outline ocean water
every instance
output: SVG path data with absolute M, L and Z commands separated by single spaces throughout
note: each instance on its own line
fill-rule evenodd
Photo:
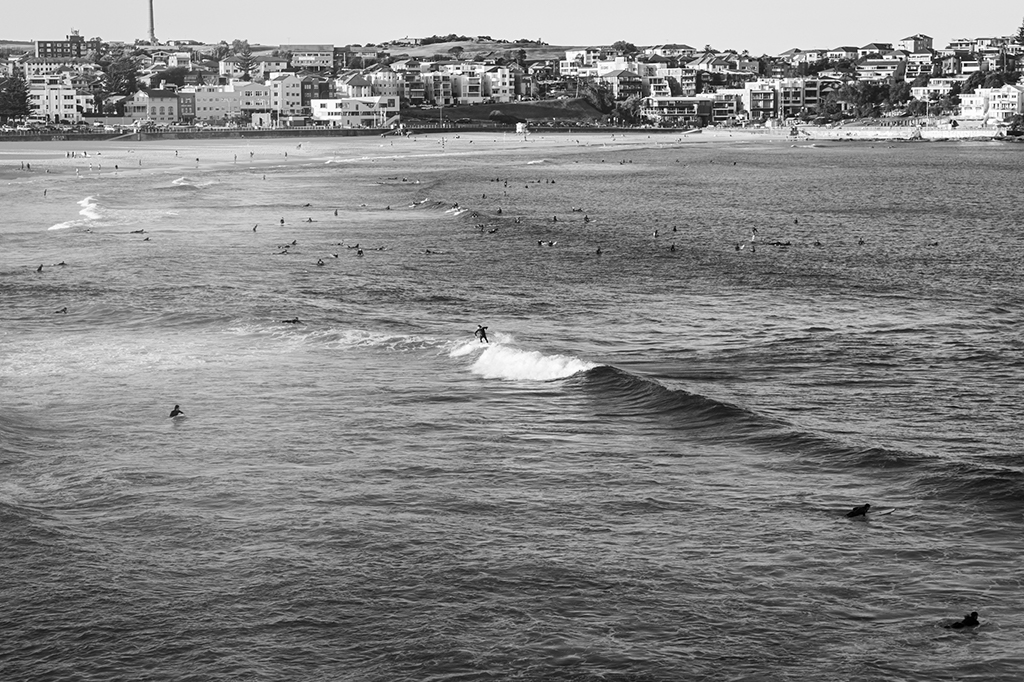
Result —
M 1020 191 L 1024 149 L 999 143 L 793 145 L 785 141 L 722 137 L 470 134 L 408 138 L 16 144 L 0 146 L 0 643 L 0 680 L 575 680 L 1019 680 L 1024 666 L 1024 450 L 1019 425 L 1024 399 L 1024 227 Z M 896 512 L 860 521 L 843 515 L 864 502 Z M 960 631 L 942 627 L 975 610 L 982 626 Z M 476 325 L 488 326 L 489 345 L 474 339 Z

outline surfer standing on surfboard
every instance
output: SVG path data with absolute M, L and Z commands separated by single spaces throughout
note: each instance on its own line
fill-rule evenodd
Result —
M 475 336 L 479 339 L 481 343 L 489 343 L 486 333 L 487 327 L 479 325 L 475 332 Z

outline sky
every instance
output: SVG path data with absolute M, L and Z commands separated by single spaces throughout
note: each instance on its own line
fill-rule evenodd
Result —
M 639 46 L 679 42 L 698 48 L 747 50 L 753 54 L 777 54 L 791 48 L 814 49 L 864 45 L 873 42 L 893 43 L 920 32 L 932 37 L 936 48 L 945 47 L 951 39 L 1013 35 L 1024 21 L 1024 4 L 1017 0 L 987 0 L 977 5 L 959 5 L 961 11 L 941 10 L 933 3 L 885 2 L 831 3 L 826 0 L 792 0 L 786 3 L 746 0 L 686 2 L 682 0 L 650 0 L 632 5 L 541 0 L 521 0 L 517 2 L 393 0 L 371 3 L 306 0 L 293 5 L 275 0 L 153 0 L 157 40 L 190 39 L 205 42 L 247 40 L 252 44 L 325 43 L 338 45 L 377 43 L 399 38 L 438 35 L 486 35 L 502 40 L 539 39 L 551 45 L 579 46 L 608 45 L 621 39 Z M 0 40 L 60 40 L 74 29 L 87 38 L 129 42 L 148 38 L 148 0 L 45 0 L 41 2 L 10 2 L 0 18 Z

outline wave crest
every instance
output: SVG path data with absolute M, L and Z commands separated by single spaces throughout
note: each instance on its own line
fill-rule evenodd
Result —
M 514 381 L 551 381 L 566 378 L 594 368 L 599 365 L 571 356 L 558 354 L 548 355 L 535 351 L 523 350 L 500 344 L 484 345 L 474 341 L 459 346 L 450 352 L 450 357 L 460 357 L 480 349 L 479 355 L 470 368 L 473 373 L 488 379 L 502 379 Z

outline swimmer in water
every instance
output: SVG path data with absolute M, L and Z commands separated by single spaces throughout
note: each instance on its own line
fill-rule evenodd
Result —
M 852 518 L 860 516 L 866 516 L 871 505 L 870 504 L 866 504 L 861 506 L 856 507 L 846 514 L 846 518 Z
M 176 404 L 168 417 L 173 418 L 180 416 L 184 416 L 184 412 L 180 410 L 180 405 Z
M 478 325 L 475 335 L 481 343 L 489 343 L 486 333 L 487 326 Z
M 285 320 L 281 321 L 284 323 L 295 324 L 299 324 L 302 322 L 296 317 L 290 320 Z
M 971 612 L 970 614 L 964 617 L 962 621 L 957 622 L 944 626 L 948 629 L 960 629 L 964 628 L 975 627 L 979 625 L 978 616 L 977 612 Z

